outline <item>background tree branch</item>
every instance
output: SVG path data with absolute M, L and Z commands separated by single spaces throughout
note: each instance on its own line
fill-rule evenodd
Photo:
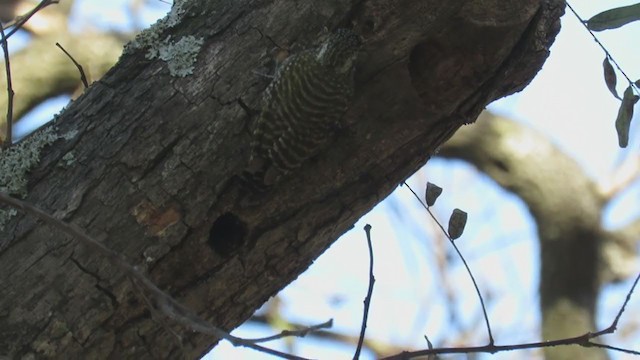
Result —
M 439 155 L 448 158 L 457 158 L 467 161 L 489 176 L 501 186 L 519 196 L 529 209 L 537 225 L 541 251 L 540 300 L 543 317 L 542 328 L 542 338 L 547 340 L 571 337 L 595 329 L 595 305 L 601 282 L 625 279 L 632 275 L 636 258 L 634 243 L 638 233 L 629 230 L 609 231 L 602 226 L 603 211 L 607 199 L 602 196 L 598 187 L 575 161 L 539 133 L 516 122 L 484 112 L 475 126 L 463 128 L 441 148 Z M 550 359 L 579 358 L 606 358 L 605 350 L 572 346 L 568 347 L 545 348 L 545 356 Z
M 29 46 L 12 55 L 11 59 L 12 71 L 12 78 L 16 94 L 14 104 L 14 122 L 18 120 L 40 103 L 47 99 L 64 94 L 70 94 L 82 87 L 78 70 L 70 60 L 54 43 L 59 42 L 80 64 L 84 64 L 85 70 L 95 78 L 100 78 L 114 64 L 122 50 L 122 41 L 113 36 L 98 33 L 92 34 L 74 35 L 62 33 L 57 33 L 51 35 L 35 38 Z M 0 97 L 0 108 L 7 108 L 6 97 Z M 5 124 L 3 119 L 0 125 L 0 132 L 4 133 Z M 3 71 L 0 81 L 6 81 Z

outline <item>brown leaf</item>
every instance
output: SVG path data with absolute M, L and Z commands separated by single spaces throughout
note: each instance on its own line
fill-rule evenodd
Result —
M 609 90 L 617 99 L 621 99 L 616 90 L 617 79 L 615 71 L 609 60 L 609 56 L 606 56 L 603 62 L 604 78 L 607 86 Z
M 448 231 L 451 240 L 455 240 L 461 236 L 464 230 L 466 224 L 467 218 L 467 213 L 457 208 L 453 210 L 453 211 L 451 216 L 449 220 Z
M 629 86 L 625 91 L 615 124 L 616 129 L 618 137 L 619 145 L 621 148 L 625 148 L 628 144 L 630 124 L 633 116 L 634 106 L 638 101 L 640 97 L 634 94 L 632 86 Z
M 432 183 L 428 182 L 427 185 L 426 189 L 425 198 L 427 205 L 428 206 L 433 206 L 438 198 L 442 192 L 442 188 Z

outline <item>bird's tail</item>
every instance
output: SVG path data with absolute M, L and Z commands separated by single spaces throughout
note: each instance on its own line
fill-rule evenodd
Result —
M 252 172 L 247 171 L 243 171 L 238 177 L 241 184 L 244 188 L 254 193 L 259 194 L 265 193 L 268 189 L 268 186 L 264 184 L 264 171 Z

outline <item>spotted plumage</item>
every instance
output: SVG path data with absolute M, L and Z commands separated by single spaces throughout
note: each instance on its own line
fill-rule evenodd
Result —
M 332 34 L 317 48 L 303 51 L 286 59 L 276 72 L 273 80 L 266 90 L 263 99 L 262 110 L 252 134 L 251 155 L 245 174 L 256 185 L 263 188 L 271 186 L 292 170 L 298 167 L 306 160 L 315 155 L 326 146 L 347 109 L 354 91 L 354 67 L 360 44 L 359 37 L 350 30 L 342 29 Z

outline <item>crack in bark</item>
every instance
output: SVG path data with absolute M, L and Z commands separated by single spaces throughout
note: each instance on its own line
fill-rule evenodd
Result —
M 116 296 L 112 292 L 106 288 L 98 284 L 103 281 L 98 274 L 92 271 L 80 264 L 81 263 L 70 255 L 69 259 L 80 271 L 88 275 L 97 281 L 94 285 L 95 288 L 109 299 L 112 306 L 115 310 L 119 305 L 119 303 Z
M 54 252 L 58 250 L 68 246 L 73 241 L 68 241 L 49 249 L 40 256 L 33 261 L 24 271 L 24 272 L 28 272 L 32 268 L 38 264 L 42 259 L 48 256 Z
M 160 151 L 155 154 L 152 158 L 145 162 L 144 167 L 134 183 L 138 183 L 142 179 L 146 178 L 149 174 L 159 166 L 166 160 L 167 156 L 182 139 L 178 136 L 166 145 L 162 145 L 163 147 Z

